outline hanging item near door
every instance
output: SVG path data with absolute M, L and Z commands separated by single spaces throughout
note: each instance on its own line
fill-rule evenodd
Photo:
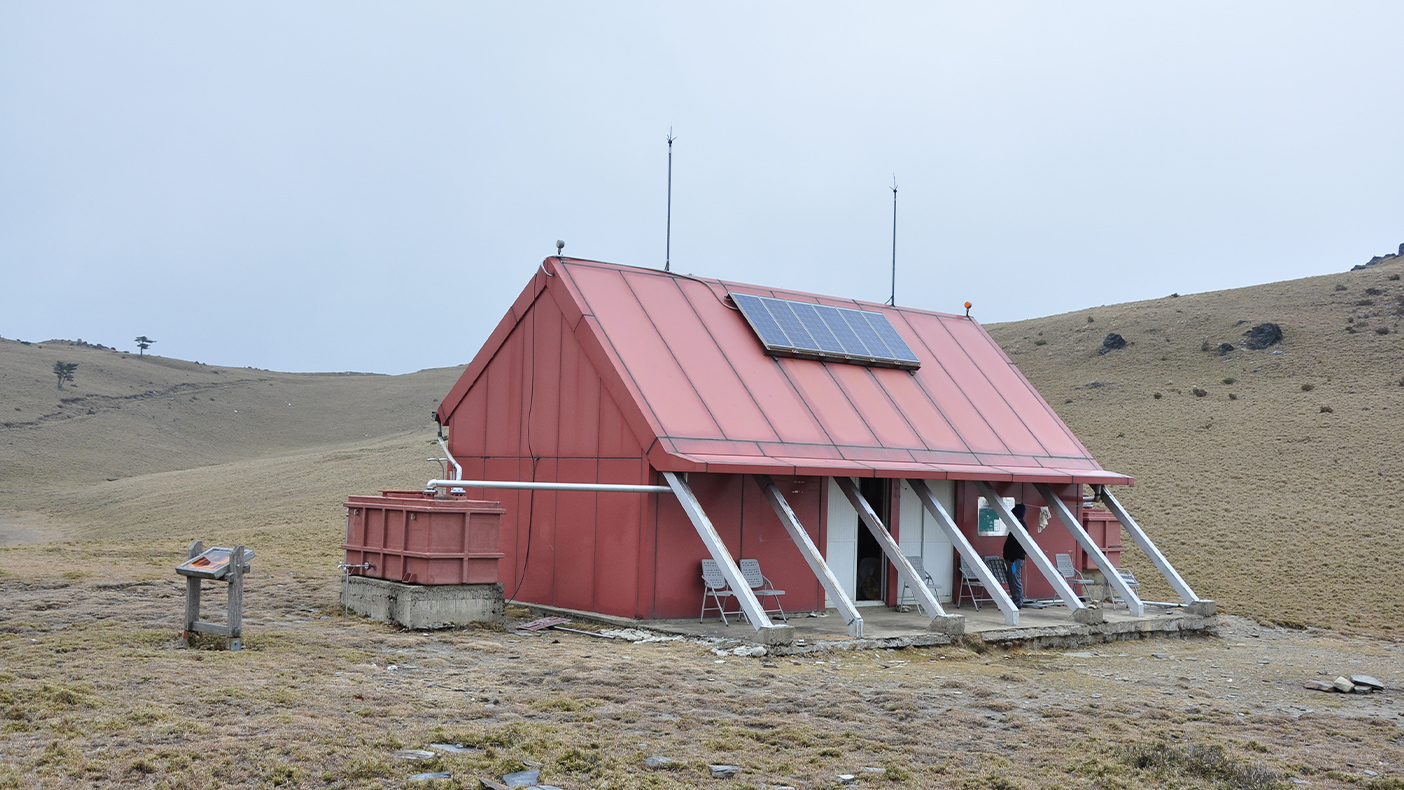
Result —
M 1008 528 L 1000 518 L 998 511 L 989 506 L 985 498 L 980 496 L 977 503 L 978 515 L 978 535 L 988 537 L 1004 536 L 1008 534 Z M 1006 509 L 1012 510 L 1016 503 L 1014 497 L 1001 497 Z
M 1045 506 L 1039 508 L 1038 527 L 1038 532 L 1041 534 L 1050 522 L 1051 515 L 1049 507 Z

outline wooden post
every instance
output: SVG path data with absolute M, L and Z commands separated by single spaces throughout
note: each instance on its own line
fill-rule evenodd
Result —
M 201 580 L 197 577 L 187 576 L 187 582 L 185 616 L 184 620 L 183 637 L 187 642 L 194 633 L 194 625 L 199 619 L 200 612 Z M 195 540 L 190 546 L 188 552 L 188 560 L 196 559 L 204 550 L 203 541 Z
M 231 553 L 228 575 L 228 593 L 227 650 L 236 651 L 241 650 L 241 626 L 243 602 L 243 588 L 245 561 L 245 546 L 237 545 Z

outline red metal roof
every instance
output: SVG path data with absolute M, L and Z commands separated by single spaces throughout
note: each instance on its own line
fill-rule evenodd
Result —
M 648 443 L 648 461 L 658 470 L 969 479 L 1028 482 L 1129 484 L 1131 477 L 1104 471 L 985 330 L 967 317 L 582 260 L 548 258 L 440 408 L 445 422 L 518 321 L 544 291 L 552 297 L 579 338 L 582 323 L 601 374 L 618 394 L 632 429 Z M 726 297 L 730 291 L 882 312 L 922 362 L 916 371 L 768 356 L 745 319 Z

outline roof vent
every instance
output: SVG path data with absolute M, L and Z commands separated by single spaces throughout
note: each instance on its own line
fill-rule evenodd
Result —
M 731 297 L 761 341 L 767 354 L 771 355 L 913 370 L 920 368 L 920 362 L 883 313 L 879 313 L 747 294 L 730 293 Z

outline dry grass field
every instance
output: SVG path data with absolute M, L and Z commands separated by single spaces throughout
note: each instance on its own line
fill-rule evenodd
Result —
M 1404 291 L 1397 262 L 1354 273 L 1109 307 L 990 328 L 994 336 L 1107 467 L 1138 477 L 1122 498 L 1196 588 L 1231 613 L 1218 636 L 1100 646 L 1097 650 L 984 652 L 966 648 L 864 652 L 795 659 L 718 657 L 707 646 L 678 642 L 634 645 L 560 633 L 537 637 L 491 628 L 417 634 L 341 614 L 336 604 L 345 494 L 418 485 L 438 472 L 430 411 L 460 373 L 456 367 L 401 376 L 283 374 L 132 355 L 75 343 L 0 341 L 0 788 L 61 787 L 476 787 L 478 779 L 539 762 L 543 781 L 563 788 L 836 787 L 839 774 L 854 774 L 855 786 L 992 788 L 1327 787 L 1404 788 L 1401 609 L 1404 563 L 1391 548 L 1402 532 L 1393 499 L 1404 474 Z M 246 651 L 189 649 L 178 640 L 182 590 L 172 569 L 193 539 L 257 549 L 246 605 Z M 1393 690 L 1365 697 L 1306 692 L 1301 681 L 1361 672 L 1382 678 Z M 1211 351 L 1263 320 L 1282 325 L 1285 341 L 1269 350 Z M 392 753 L 437 742 L 464 743 L 480 750 L 411 765 Z M 74 382 L 57 391 L 53 362 L 78 362 Z M 1103 356 L 1096 353 L 1108 331 L 1121 333 L 1131 344 Z M 737 779 L 711 780 L 705 765 L 741 764 Z M 411 784 L 412 773 L 443 770 L 451 780 Z M 662 771 L 640 765 L 655 752 L 678 761 Z

